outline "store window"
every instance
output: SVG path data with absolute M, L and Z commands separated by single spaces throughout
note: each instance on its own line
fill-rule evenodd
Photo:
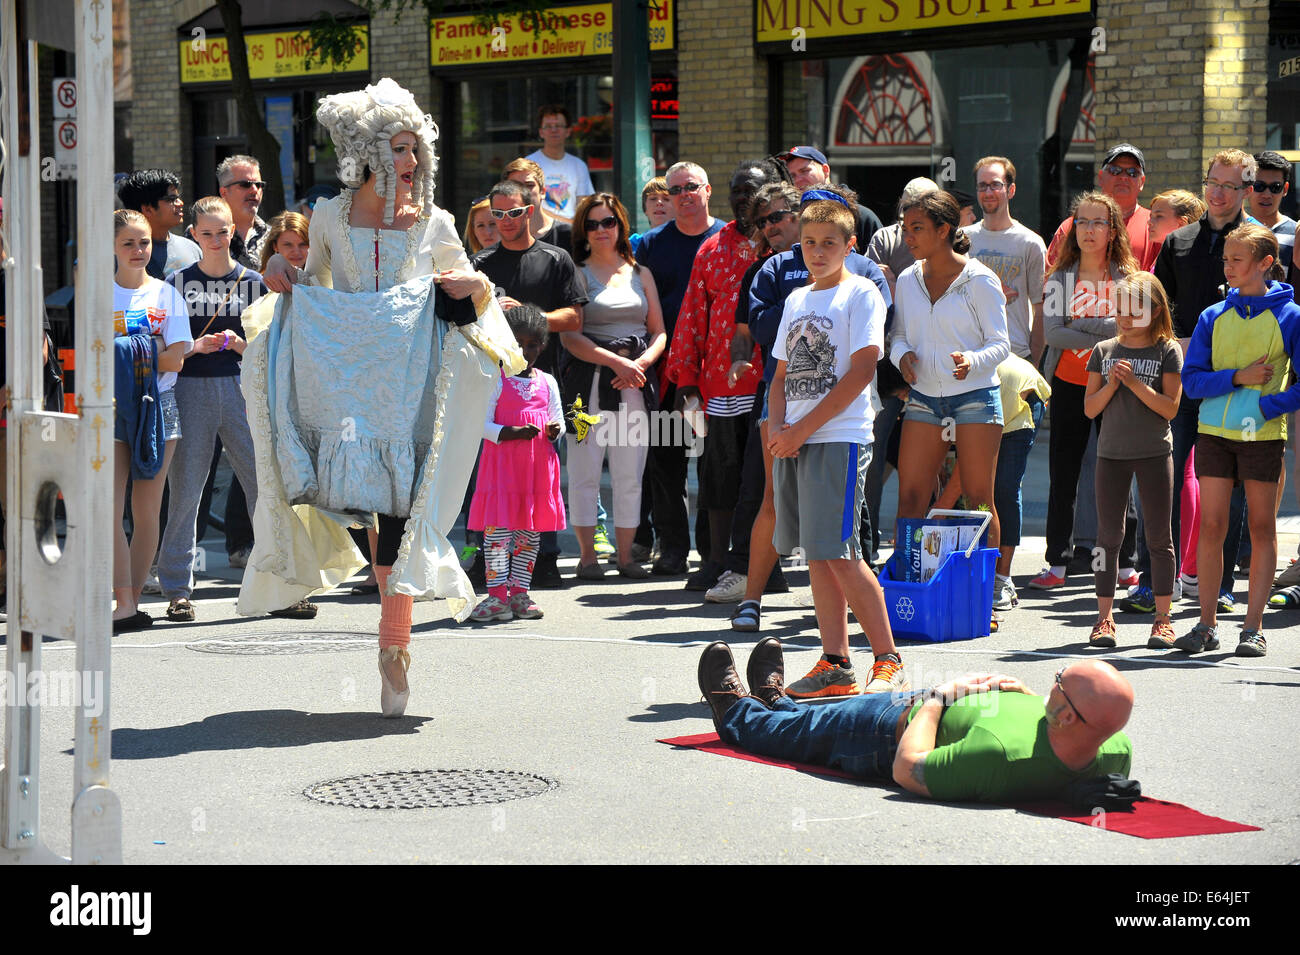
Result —
M 1270 13 L 1270 30 L 1266 70 L 1267 83 L 1266 104 L 1266 148 L 1280 152 L 1294 164 L 1300 163 L 1300 4 L 1274 1 Z M 1300 216 L 1300 198 L 1297 194 L 1293 170 L 1292 188 L 1280 205 L 1280 212 L 1293 218 Z
M 315 184 L 337 185 L 337 157 L 328 133 L 315 122 L 315 112 L 321 96 L 352 89 L 356 86 L 344 83 L 308 90 L 284 89 L 257 95 L 269 128 L 282 145 L 281 169 L 287 202 L 304 194 Z M 249 151 L 234 98 L 227 93 L 195 94 L 191 101 L 196 196 L 216 189 L 215 168 L 225 157 Z
M 894 219 L 898 195 L 908 180 L 924 175 L 954 189 L 973 193 L 972 165 L 983 155 L 1004 154 L 1015 162 L 1019 174 L 1012 214 L 1030 228 L 1050 231 L 1064 214 L 1070 196 L 1092 186 L 1095 128 L 1092 117 L 1095 94 L 1091 66 L 1076 81 L 1075 96 L 1082 85 L 1082 100 L 1075 123 L 1068 125 L 1070 141 L 1062 152 L 1055 144 L 1060 114 L 1070 92 L 1072 40 L 1050 40 L 1007 45 L 790 61 L 782 63 L 781 141 L 787 146 L 808 143 L 824 149 L 835 178 L 848 184 L 887 223 Z
M 451 175 L 447 183 L 449 209 L 461 224 L 473 200 L 485 194 L 501 177 L 501 170 L 510 162 L 540 149 L 535 113 L 543 104 L 562 103 L 570 110 L 572 125 L 565 149 L 586 161 L 596 191 L 614 191 L 615 179 L 613 168 L 613 78 L 595 73 L 585 75 L 517 76 L 513 77 L 481 76 L 447 83 L 456 103 L 452 135 L 440 146 Z M 677 159 L 676 76 L 655 73 L 658 109 L 652 110 L 651 131 L 657 174 L 661 175 Z M 639 200 L 639 195 L 631 197 L 631 206 Z

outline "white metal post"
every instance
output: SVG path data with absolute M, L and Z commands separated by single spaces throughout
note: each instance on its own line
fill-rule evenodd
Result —
M 22 850 L 25 855 L 47 856 L 39 836 L 39 777 L 40 709 L 27 703 L 28 675 L 40 673 L 41 637 L 30 630 L 23 619 L 22 576 L 22 513 L 23 485 L 21 428 L 16 426 L 23 415 L 37 407 L 40 346 L 36 337 L 41 327 L 41 273 L 39 257 L 29 253 L 39 249 L 39 116 L 37 108 L 35 47 L 20 30 L 18 4 L 10 0 L 3 4 L 3 84 L 6 91 L 4 123 L 5 169 L 4 175 L 7 290 L 6 330 L 10 399 L 7 411 L 7 539 L 8 613 L 6 651 L 8 690 L 3 791 L 0 801 L 3 816 L 0 837 L 6 850 Z
M 6 217 L 10 256 L 7 329 L 12 397 L 8 414 L 8 634 L 6 660 L 9 682 L 3 771 L 0 775 L 0 862 L 46 862 L 59 860 L 41 840 L 39 824 L 41 700 L 28 696 L 28 677 L 40 673 L 42 634 L 76 641 L 77 686 L 84 689 L 75 702 L 74 785 L 71 862 L 79 863 L 121 862 L 121 806 L 108 785 L 110 760 L 109 677 L 111 626 L 113 423 L 112 271 L 111 244 L 113 133 L 111 8 L 106 0 L 57 0 L 75 20 L 80 129 L 76 153 L 79 265 L 76 282 L 76 415 L 44 412 L 40 361 L 43 332 L 39 191 L 41 165 L 35 44 L 24 40 L 18 7 L 29 0 L 3 0 L 0 67 L 3 71 Z M 61 493 L 66 513 L 66 540 L 61 552 L 54 535 L 54 507 Z M 22 58 L 26 56 L 28 83 L 18 86 Z
M 114 133 L 112 9 L 108 0 L 77 0 L 76 56 L 78 96 L 77 196 L 79 264 L 76 281 L 77 410 L 80 417 L 77 470 L 81 502 L 75 572 L 79 585 L 72 591 L 77 601 L 77 668 L 82 676 L 102 681 L 102 712 L 95 714 L 84 692 L 76 710 L 72 863 L 121 863 L 121 804 L 108 787 L 111 751 L 110 688 L 114 433 L 114 366 L 113 331 L 108 318 L 112 309 L 112 245 Z M 74 530 L 69 522 L 69 542 Z

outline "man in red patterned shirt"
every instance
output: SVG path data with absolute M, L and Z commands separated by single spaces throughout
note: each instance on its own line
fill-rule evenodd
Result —
M 706 414 L 707 433 L 698 467 L 699 507 L 707 512 L 709 533 L 708 552 L 700 569 L 688 577 L 685 589 L 706 591 L 713 587 L 723 570 L 722 561 L 729 549 L 733 512 L 738 496 L 749 414 L 761 376 L 762 358 L 756 345 L 749 370 L 732 386 L 728 381 L 736 304 L 745 270 L 757 257 L 747 210 L 754 193 L 765 184 L 789 179 L 782 166 L 770 160 L 749 160 L 739 164 L 731 177 L 729 199 L 734 219 L 699 247 L 671 341 L 666 370 L 667 377 L 678 385 L 678 411 L 693 397 L 700 401 Z

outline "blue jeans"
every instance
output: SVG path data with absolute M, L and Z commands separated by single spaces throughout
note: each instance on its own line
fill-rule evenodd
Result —
M 1028 400 L 1031 410 L 1034 427 L 1021 429 L 1004 435 L 1001 441 L 995 477 L 994 505 L 1001 527 L 1000 543 L 1004 546 L 1017 546 L 1020 542 L 1022 519 L 1022 483 L 1029 455 L 1035 443 L 1036 432 L 1045 410 L 1045 404 L 1034 394 Z
M 724 740 L 756 754 L 839 769 L 861 778 L 893 779 L 892 766 L 897 749 L 895 730 L 899 717 L 918 695 L 919 691 L 906 693 L 878 693 L 857 695 L 845 701 L 823 704 L 796 704 L 784 696 L 770 710 L 754 698 L 742 698 L 728 710 L 720 736 Z

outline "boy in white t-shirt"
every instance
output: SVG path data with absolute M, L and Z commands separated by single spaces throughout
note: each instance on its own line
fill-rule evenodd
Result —
M 844 270 L 844 262 L 856 239 L 854 217 L 843 201 L 823 200 L 806 204 L 800 214 L 800 244 L 812 283 L 796 290 L 787 298 L 773 351 L 778 364 L 769 393 L 769 449 L 773 456 L 773 483 L 776 512 L 775 549 L 783 555 L 800 551 L 807 561 L 824 655 L 807 675 L 786 688 L 794 699 L 831 698 L 859 693 L 850 659 L 846 609 L 851 606 L 876 657 L 865 693 L 909 689 L 890 628 L 883 591 L 861 556 L 858 527 L 871 448 L 873 417 L 869 389 L 882 350 L 886 306 L 874 283 Z
M 580 157 L 566 152 L 564 147 L 572 126 L 567 107 L 558 104 L 542 106 L 538 112 L 538 131 L 544 147 L 524 157 L 541 165 L 545 178 L 544 212 L 563 223 L 571 223 L 581 198 L 594 193 L 588 166 Z

